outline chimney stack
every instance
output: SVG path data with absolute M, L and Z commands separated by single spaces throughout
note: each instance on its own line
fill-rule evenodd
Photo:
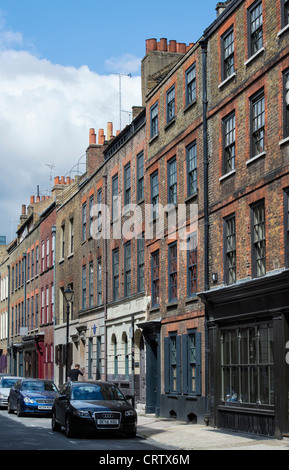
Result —
M 231 2 L 231 0 L 227 0 L 223 2 L 218 2 L 215 9 L 216 9 L 217 17 L 220 16 L 227 7 Z

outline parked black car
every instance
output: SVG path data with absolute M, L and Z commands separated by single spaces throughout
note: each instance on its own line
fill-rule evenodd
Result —
M 17 415 L 21 416 L 28 413 L 45 414 L 51 414 L 55 395 L 58 389 L 54 383 L 50 380 L 21 378 L 11 387 L 8 399 L 8 413 L 12 413 L 13 411 L 17 411 Z
M 52 427 L 53 431 L 60 431 L 62 425 L 65 429 L 67 437 L 72 437 L 75 433 L 92 431 L 96 433 L 113 432 L 123 434 L 129 437 L 133 437 L 136 435 L 137 423 L 137 414 L 133 406 L 128 402 L 128 398 L 123 395 L 116 385 L 111 383 L 98 381 L 96 382 L 67 382 L 56 396 L 53 407 L 52 418 Z

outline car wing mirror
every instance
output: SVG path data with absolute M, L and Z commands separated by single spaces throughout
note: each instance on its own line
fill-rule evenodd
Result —
M 125 395 L 125 399 L 128 400 L 133 399 L 133 395 Z

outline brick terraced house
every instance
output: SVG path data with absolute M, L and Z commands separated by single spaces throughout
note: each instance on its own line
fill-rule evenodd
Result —
M 289 52 L 288 2 L 265 0 L 234 0 L 225 4 L 226 8 L 203 34 L 207 55 L 207 110 L 209 237 L 209 267 L 210 289 L 202 292 L 200 296 L 206 305 L 210 356 L 210 423 L 219 427 L 281 437 L 289 433 L 288 408 L 288 362 L 285 357 L 288 346 L 289 299 L 288 242 L 288 198 L 289 176 L 288 90 Z
M 144 220 L 144 166 L 145 144 L 145 109 L 135 107 L 133 111 L 134 120 L 119 133 L 116 137 L 112 135 L 112 123 L 108 123 L 106 137 L 103 130 L 99 130 L 97 144 L 94 129 L 90 129 L 90 139 L 86 154 L 86 173 L 79 181 L 73 192 L 57 210 L 56 232 L 57 240 L 56 258 L 58 262 L 56 276 L 56 300 L 57 310 L 55 332 L 56 362 L 56 378 L 61 383 L 65 380 L 66 335 L 66 307 L 64 299 L 64 291 L 68 284 L 75 293 L 69 321 L 69 370 L 73 362 L 85 365 L 86 378 L 110 380 L 118 384 L 125 393 L 133 394 L 137 402 L 145 404 L 145 365 L 143 336 L 138 324 L 146 320 L 147 308 L 144 279 L 144 238 L 143 234 Z M 124 231 L 125 223 L 129 224 L 130 206 L 135 205 L 140 212 L 140 218 L 136 220 L 133 237 Z
M 147 117 L 146 137 L 147 147 L 145 190 L 145 202 L 155 206 L 150 223 L 151 235 L 146 237 L 146 264 L 147 288 L 151 299 L 148 320 L 143 329 L 147 344 L 147 361 L 150 365 L 147 374 L 147 409 L 162 415 L 195 422 L 204 418 L 206 409 L 205 350 L 205 309 L 196 292 L 204 289 L 204 177 L 202 161 L 203 150 L 202 51 L 200 43 L 185 45 L 163 39 L 159 42 L 149 39 L 146 45 L 146 55 L 142 62 L 142 76 L 151 78 L 143 83 Z M 159 70 L 155 69 L 158 60 Z M 162 59 L 168 53 L 167 60 Z
M 228 0 L 217 4 L 215 20 L 194 43 L 188 45 L 174 41 L 148 39 L 142 65 L 142 108 L 133 108 L 133 121 L 114 136 L 109 122 L 106 137 L 100 129 L 97 144 L 94 129 L 90 128 L 85 173 L 74 181 L 56 178 L 51 197 L 41 202 L 32 200 L 27 212 L 23 206 L 16 239 L 1 250 L 0 345 L 0 371 L 53 378 L 62 385 L 72 364 L 80 363 L 88 379 L 106 379 L 115 382 L 149 412 L 194 423 L 205 421 L 213 426 L 281 438 L 289 435 L 289 247 L 289 5 L 287 0 Z M 68 367 L 66 372 L 67 305 L 63 296 L 67 285 L 75 292 L 69 312 Z

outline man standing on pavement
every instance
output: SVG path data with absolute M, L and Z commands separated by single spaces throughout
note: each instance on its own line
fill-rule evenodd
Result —
M 78 376 L 80 375 L 84 377 L 84 375 L 80 370 L 80 366 L 79 364 L 75 364 L 75 368 L 70 371 L 69 378 L 72 381 L 78 381 Z

